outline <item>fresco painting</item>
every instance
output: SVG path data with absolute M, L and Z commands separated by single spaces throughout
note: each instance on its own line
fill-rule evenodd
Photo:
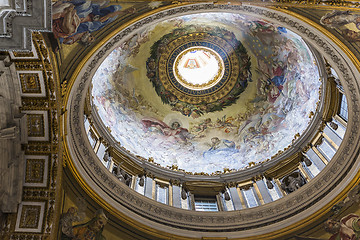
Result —
M 118 47 L 112 51 L 99 67 L 93 77 L 92 84 L 93 101 L 104 124 L 111 129 L 111 133 L 120 145 L 135 155 L 148 159 L 153 158 L 155 162 L 164 167 L 176 166 L 187 171 L 211 173 L 222 172 L 224 168 L 236 170 L 248 167 L 251 162 L 259 163 L 268 159 L 291 144 L 296 134 L 301 134 L 307 127 L 310 121 L 309 112 L 315 112 L 319 98 L 320 78 L 315 61 L 305 42 L 297 35 L 282 27 L 254 19 L 249 16 L 225 13 L 215 14 L 195 14 L 190 16 L 173 18 L 165 23 L 154 25 L 144 28 L 135 35 L 119 43 Z M 234 104 L 217 111 L 194 117 L 173 110 L 171 106 L 163 103 L 153 87 L 147 76 L 146 62 L 150 54 L 150 47 L 164 35 L 178 28 L 184 28 L 191 17 L 191 23 L 205 28 L 207 22 L 233 32 L 238 41 L 242 42 L 250 57 L 252 81 Z M 140 47 L 142 52 L 149 52 L 148 56 L 138 54 Z
M 95 2 L 82 0 L 80 1 L 75 0 L 73 1 L 58 1 L 54 3 L 52 7 L 53 31 L 55 38 L 59 39 L 60 43 L 68 44 L 72 44 L 80 40 L 83 44 L 88 44 L 94 41 L 94 38 L 91 33 L 101 29 L 109 23 L 115 20 L 119 14 L 133 11 L 136 9 L 129 9 L 124 12 L 123 13 L 121 5 L 109 5 L 105 2 Z
M 348 10 L 344 11 L 336 10 L 331 11 L 333 12 L 329 12 L 322 16 L 320 20 L 320 23 L 326 27 L 336 29 L 340 31 L 343 37 L 347 40 L 351 42 L 356 42 L 360 41 L 360 14 L 353 12 L 352 12 Z
M 108 221 L 108 218 L 102 209 L 97 210 L 93 218 L 84 223 L 76 224 L 73 223 L 84 222 L 84 212 L 79 212 L 79 209 L 74 206 L 69 208 L 68 208 L 67 212 L 62 214 L 60 220 L 60 227 L 61 229 L 60 240 L 106 240 L 102 233 L 103 233 L 104 228 Z
M 360 201 L 360 185 L 358 184 L 353 187 L 348 193 L 345 199 L 333 206 L 330 212 L 331 216 L 323 224 L 324 229 L 330 237 L 324 238 L 326 237 L 319 238 L 303 236 L 295 236 L 295 240 L 326 240 L 324 239 L 333 240 L 356 240 L 360 239 L 360 217 L 358 212 L 353 212 L 350 210 L 346 210 L 347 208 L 351 208 L 351 206 L 358 208 Z
M 95 41 L 94 33 L 100 30 L 109 24 L 115 21 L 119 16 L 130 15 L 138 12 L 137 7 L 139 7 L 132 2 L 122 2 L 121 5 L 102 0 L 99 1 L 95 0 L 73 0 L 69 1 L 57 1 L 52 4 L 52 18 L 53 32 L 54 36 L 59 42 L 61 44 L 71 45 L 75 43 L 80 43 L 86 46 Z M 159 1 L 153 1 L 146 4 L 149 10 L 160 7 L 163 3 Z
M 162 102 L 171 106 L 173 111 L 177 111 L 186 116 L 190 116 L 193 118 L 197 118 L 206 113 L 217 111 L 221 111 L 227 106 L 234 104 L 239 97 L 239 96 L 246 88 L 249 80 L 251 83 L 251 74 L 250 69 L 251 65 L 250 58 L 241 42 L 237 40 L 233 32 L 227 30 L 219 26 L 213 27 L 210 26 L 202 27 L 198 25 L 187 25 L 187 26 L 176 28 L 169 33 L 163 36 L 160 40 L 155 42 L 151 47 L 151 56 L 146 62 L 147 76 L 153 85 Z M 167 89 L 165 87 L 162 81 L 160 80 L 161 76 L 158 69 L 164 69 L 163 64 L 159 65 L 160 60 L 160 56 L 166 46 L 167 43 L 174 42 L 181 36 L 188 36 L 199 32 L 205 32 L 213 36 L 218 36 L 222 38 L 226 38 L 230 46 L 233 47 L 236 56 L 239 60 L 239 73 L 236 82 L 236 86 L 227 94 L 215 102 L 203 101 L 201 103 L 193 104 L 180 99 L 173 93 Z M 197 40 L 198 45 L 203 44 L 209 46 L 210 45 L 216 48 L 216 45 L 206 41 L 207 40 Z M 228 79 L 230 74 L 228 74 L 222 78 L 224 79 Z M 215 87 L 207 89 L 208 93 Z M 172 77 L 174 82 L 176 77 Z

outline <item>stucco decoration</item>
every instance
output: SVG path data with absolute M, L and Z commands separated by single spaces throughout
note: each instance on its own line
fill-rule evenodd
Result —
M 125 37 L 100 65 L 92 79 L 92 95 L 100 117 L 113 136 L 122 146 L 133 154 L 152 159 L 164 167 L 173 165 L 191 172 L 203 172 L 208 173 L 221 172 L 225 168 L 237 170 L 247 167 L 250 162 L 258 163 L 266 160 L 291 145 L 295 136 L 303 133 L 310 122 L 309 114 L 316 111 L 321 81 L 315 59 L 305 42 L 298 35 L 282 26 L 258 18 L 232 13 L 209 13 L 205 14 L 194 14 L 172 18 L 142 29 Z M 188 52 L 195 54 L 194 47 L 207 48 L 218 53 L 224 64 L 223 77 L 212 86 L 197 89 L 195 85 L 184 86 L 176 77 L 177 57 Z M 205 59 L 198 57 L 182 63 L 190 71 L 195 71 Z
M 5 50 L 32 50 L 31 38 L 31 34 L 33 30 L 42 31 L 51 31 L 51 0 L 7 0 L 9 1 L 4 1 L 2 6 L 0 6 L 0 49 Z

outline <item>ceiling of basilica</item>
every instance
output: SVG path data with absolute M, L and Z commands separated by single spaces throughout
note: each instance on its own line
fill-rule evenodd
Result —
M 221 171 L 225 168 L 238 170 L 247 167 L 252 162 L 258 163 L 269 159 L 279 151 L 291 145 L 295 136 L 304 132 L 311 121 L 308 115 L 316 110 L 321 85 L 318 68 L 311 52 L 306 43 L 296 34 L 285 28 L 258 18 L 238 14 L 218 12 L 186 15 L 169 19 L 146 26 L 122 39 L 117 46 L 101 63 L 92 79 L 92 91 L 93 101 L 105 126 L 109 127 L 114 138 L 126 149 L 135 155 L 147 158 L 152 158 L 163 167 L 174 165 L 187 171 L 211 173 Z

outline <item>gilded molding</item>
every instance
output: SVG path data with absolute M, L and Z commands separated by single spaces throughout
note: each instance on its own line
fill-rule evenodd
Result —
M 34 52 L 30 54 L 20 53 L 14 52 L 10 54 L 16 70 L 19 74 L 33 76 L 35 71 L 40 72 L 43 76 L 43 85 L 40 90 L 45 91 L 39 94 L 36 79 L 30 79 L 29 85 L 24 87 L 30 87 L 26 95 L 22 95 L 22 103 L 21 112 L 34 120 L 28 123 L 33 129 L 28 144 L 24 145 L 25 155 L 29 161 L 27 168 L 26 186 L 23 189 L 23 207 L 31 206 L 37 206 L 41 224 L 25 225 L 19 220 L 22 219 L 22 210 L 18 208 L 18 214 L 19 218 L 15 219 L 8 219 L 9 223 L 9 227 L 3 236 L 11 239 L 44 238 L 48 238 L 55 235 L 57 231 L 57 223 L 58 213 L 54 210 L 60 205 L 61 177 L 61 156 L 61 148 L 59 145 L 59 137 L 60 129 L 58 116 L 61 102 L 57 101 L 58 97 L 59 89 L 56 82 L 56 73 L 53 72 L 53 67 L 54 61 L 50 59 L 50 55 L 44 39 L 40 32 L 34 32 L 32 35 Z M 35 86 L 37 91 L 30 90 Z M 34 219 L 30 218 L 29 223 Z

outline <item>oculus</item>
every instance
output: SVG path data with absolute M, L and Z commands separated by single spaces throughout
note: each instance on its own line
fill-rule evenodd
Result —
M 202 90 L 210 88 L 218 83 L 221 79 L 224 73 L 224 63 L 219 55 L 214 51 L 208 48 L 202 47 L 193 47 L 183 51 L 177 58 L 176 57 L 173 71 L 175 72 L 175 77 L 179 82 L 183 86 L 193 90 Z
M 191 116 L 183 109 L 188 109 L 200 116 L 206 113 L 217 111 L 221 111 L 222 109 L 235 103 L 239 96 L 246 88 L 249 80 L 251 82 L 251 74 L 250 72 L 251 62 L 246 50 L 240 41 L 237 40 L 234 33 L 225 29 L 217 27 L 209 27 L 206 32 L 196 31 L 195 26 L 186 26 L 188 27 L 174 29 L 171 34 L 166 34 L 152 46 L 151 56 L 147 61 L 147 76 L 153 84 L 157 93 L 161 98 L 163 103 L 171 105 L 174 111 L 178 111 L 186 116 Z M 215 102 L 220 104 L 212 104 Z

